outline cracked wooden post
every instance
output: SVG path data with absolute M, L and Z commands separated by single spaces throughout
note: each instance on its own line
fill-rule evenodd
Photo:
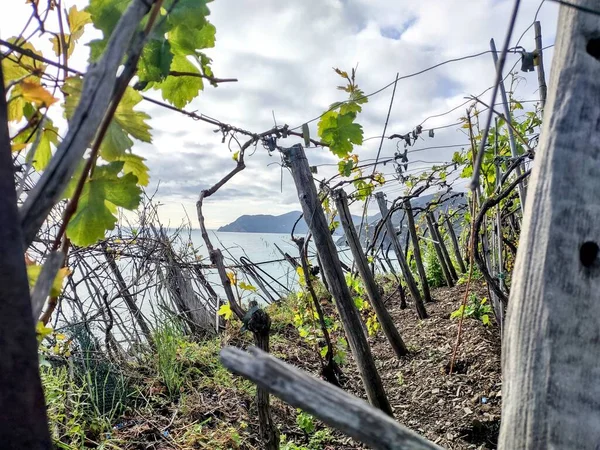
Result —
M 360 317 L 346 282 L 335 246 L 321 205 L 304 150 L 299 144 L 290 148 L 282 150 L 286 163 L 290 167 L 306 222 L 313 236 L 317 252 L 321 260 L 322 269 L 336 303 L 352 354 L 358 367 L 367 395 L 371 404 L 392 417 L 393 413 L 385 392 L 368 343 L 366 338 L 362 331 L 362 325 Z
M 425 302 L 432 302 L 432 300 L 426 274 L 422 259 L 418 235 L 416 229 L 412 207 L 409 199 L 405 199 L 403 203 L 408 222 L 409 233 L 413 244 L 413 252 L 415 259 L 415 261 L 421 282 L 422 289 Z
M 434 248 L 440 264 L 445 279 L 448 286 L 453 288 L 454 284 L 454 281 L 445 261 L 434 226 L 431 218 L 428 212 L 425 215 L 426 222 L 433 242 Z
M 570 0 L 574 7 L 560 6 L 557 35 L 544 121 L 529 188 L 505 325 L 503 348 L 503 406 L 499 445 L 505 449 L 597 449 L 600 441 L 600 314 L 600 165 L 600 18 L 576 7 L 598 9 L 598 0 Z
M 336 206 L 340 221 L 343 227 L 347 241 L 352 253 L 358 271 L 362 279 L 371 304 L 376 314 L 383 331 L 391 346 L 398 357 L 405 356 L 408 352 L 400 334 L 383 302 L 379 289 L 376 283 L 371 270 L 368 265 L 368 261 L 362 248 L 349 209 L 347 195 L 343 189 L 339 189 L 334 192 Z
M 388 216 L 388 211 L 384 195 L 381 191 L 375 194 L 382 218 L 388 217 L 385 222 L 387 233 L 391 240 L 409 290 L 413 298 L 418 316 L 420 319 L 424 319 L 428 317 L 425 307 L 413 276 L 411 272 L 404 253 L 396 235 L 391 216 L 387 217 Z

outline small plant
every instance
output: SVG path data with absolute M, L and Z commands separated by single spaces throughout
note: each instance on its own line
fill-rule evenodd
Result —
M 156 366 L 160 380 L 165 386 L 171 398 L 178 396 L 182 387 L 184 381 L 183 370 L 183 364 L 181 360 L 178 356 L 179 348 L 183 338 L 182 330 L 172 321 L 167 320 L 163 322 L 158 330 L 154 334 L 154 338 L 156 349 Z
M 299 428 L 301 429 L 308 435 L 312 434 L 315 430 L 315 422 L 313 416 L 305 412 L 298 410 L 298 414 L 296 418 L 296 422 Z
M 425 249 L 425 253 L 424 262 L 426 275 L 429 286 L 433 288 L 440 287 L 445 285 L 445 281 L 442 268 L 437 256 L 433 242 L 428 241 Z
M 492 312 L 492 308 L 487 302 L 487 297 L 479 300 L 476 294 L 472 292 L 466 305 L 462 305 L 450 315 L 452 319 L 460 318 L 463 313 L 464 308 L 464 317 L 480 320 L 485 325 L 490 325 L 490 315 Z
M 398 372 L 397 375 L 397 379 L 399 386 L 403 386 L 405 382 L 404 377 L 402 372 Z

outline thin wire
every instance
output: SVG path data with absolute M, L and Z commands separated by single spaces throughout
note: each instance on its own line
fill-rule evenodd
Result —
M 351 101 L 356 101 L 373 96 L 387 89 L 399 81 L 414 77 L 422 74 L 444 65 L 454 62 L 457 62 L 478 57 L 492 52 L 491 50 L 487 50 L 478 53 L 457 58 L 450 59 L 416 72 L 400 77 L 379 89 L 371 93 L 359 98 L 336 103 L 335 107 L 329 108 L 328 110 L 304 123 L 291 129 L 293 131 L 300 128 L 305 124 L 311 123 L 319 119 L 328 112 L 336 108 L 341 104 Z
M 541 1 L 537 9 L 535 14 L 534 19 L 530 25 L 525 29 L 517 41 L 515 47 L 519 47 L 519 45 L 521 41 L 524 37 L 527 32 L 532 28 L 537 20 L 537 18 L 542 7 L 545 1 L 546 0 L 541 0 Z
M 387 128 L 393 105 L 399 74 L 397 73 L 391 98 L 380 142 L 376 158 L 374 164 L 373 163 L 372 178 L 375 174 L 377 165 L 380 157 L 384 139 L 386 134 Z M 360 226 L 358 233 L 358 238 L 360 239 L 362 234 L 362 230 L 367 213 L 368 206 L 371 196 L 369 195 L 364 203 Z
M 515 24 L 520 4 L 520 0 L 515 0 L 513 10 L 502 51 L 499 58 L 496 69 L 496 79 L 490 103 L 491 105 L 495 104 L 498 91 L 503 78 L 502 76 L 510 41 Z M 471 182 L 471 189 L 474 191 L 479 185 L 479 176 L 488 135 L 494 111 L 490 109 L 480 144 L 476 162 L 473 171 L 473 176 Z

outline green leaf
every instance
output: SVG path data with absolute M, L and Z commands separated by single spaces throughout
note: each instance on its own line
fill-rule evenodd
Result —
M 108 128 L 100 147 L 100 155 L 107 161 L 115 161 L 120 159 L 133 145 L 132 137 L 145 142 L 151 142 L 150 126 L 145 122 L 151 117 L 147 114 L 133 109 L 142 101 L 142 95 L 129 86 L 125 92 L 116 110 L 112 121 Z M 72 117 L 79 101 L 84 81 L 79 77 L 69 77 L 65 82 L 62 89 L 65 95 L 64 114 L 68 120 Z
M 128 87 L 125 92 L 115 112 L 114 119 L 125 131 L 135 138 L 145 142 L 151 142 L 152 138 L 150 132 L 150 127 L 145 121 L 151 118 L 149 115 L 143 112 L 133 110 L 134 107 L 142 101 L 142 95 L 131 87 Z
M 363 141 L 363 130 L 361 125 L 354 123 L 355 115 L 350 113 L 346 114 L 339 114 L 331 111 L 323 115 L 318 125 L 319 134 L 322 140 L 329 144 L 331 152 L 340 157 L 345 157 L 353 150 L 353 144 L 360 145 Z
M 40 171 L 44 170 L 50 162 L 52 155 L 51 144 L 56 147 L 58 144 L 58 129 L 51 124 L 50 120 L 49 123 L 41 130 L 37 132 L 41 134 L 37 148 L 34 154 L 30 152 L 27 157 L 27 161 L 32 163 L 35 170 Z
M 91 0 L 85 11 L 91 15 L 91 20 L 95 28 L 103 32 L 103 39 L 94 40 L 89 43 L 91 50 L 90 58 L 93 62 L 100 57 L 105 48 L 109 38 L 121 17 L 129 5 L 130 0 Z
M 215 46 L 216 28 L 210 23 L 206 21 L 202 27 L 197 28 L 182 24 L 178 26 L 168 33 L 168 39 L 173 49 L 174 54 L 183 56 L 195 54 L 197 50 L 202 49 L 211 48 Z
M 165 39 L 153 39 L 147 43 L 143 50 L 138 66 L 137 75 L 141 81 L 160 81 L 168 76 L 173 57 L 171 50 L 171 44 Z
M 125 131 L 113 120 L 109 126 L 100 147 L 100 156 L 107 161 L 116 161 L 125 154 L 127 150 L 131 149 L 133 145 L 133 141 L 129 137 Z
M 199 29 L 203 26 L 205 19 L 210 13 L 210 11 L 206 4 L 212 0 L 169 0 L 164 3 L 164 8 L 166 11 L 170 11 L 167 17 L 167 21 L 174 27 L 183 24 Z
M 107 165 L 96 167 L 91 178 L 86 181 L 78 203 L 78 207 L 67 228 L 67 235 L 76 246 L 87 246 L 93 244 L 104 237 L 106 231 L 114 229 L 117 219 L 114 214 L 119 206 L 131 210 L 135 209 L 138 205 L 141 197 L 141 191 L 137 184 L 137 177 L 131 173 L 119 176 L 124 164 L 123 162 L 113 162 Z
M 488 315 L 487 314 L 483 314 L 481 318 L 484 325 L 489 325 L 490 323 L 490 319 Z
M 351 175 L 352 167 L 353 169 L 354 164 L 352 160 L 343 160 L 338 162 L 338 170 L 341 175 L 347 177 Z
M 160 83 L 153 83 L 153 87 L 157 88 L 161 90 L 163 99 L 169 102 L 179 109 L 185 106 L 198 95 L 199 91 L 203 89 L 203 82 L 202 78 L 194 76 L 170 76 Z M 199 69 L 190 62 L 185 56 L 175 55 L 172 62 L 170 71 L 189 72 L 200 75 Z
M 138 183 L 141 186 L 147 186 L 149 183 L 149 170 L 144 161 L 146 159 L 131 153 L 126 153 L 120 157 L 116 160 L 124 162 L 123 169 L 124 174 L 131 173 L 137 177 Z

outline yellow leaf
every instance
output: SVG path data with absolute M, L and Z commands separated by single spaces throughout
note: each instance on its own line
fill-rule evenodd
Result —
M 13 152 L 17 152 L 23 149 L 28 145 L 24 143 L 14 143 L 16 144 L 11 144 L 11 151 Z
M 51 297 L 57 297 L 60 295 L 65 277 L 71 273 L 68 268 L 61 268 L 58 272 L 49 293 Z M 33 263 L 27 265 L 27 271 L 29 283 L 31 290 L 35 285 L 40 274 L 42 269 L 42 265 Z
M 53 97 L 47 90 L 40 85 L 35 83 L 26 81 L 21 81 L 21 87 L 23 98 L 27 101 L 35 103 L 39 105 L 43 105 L 49 107 L 59 99 Z
M 232 316 L 233 312 L 230 307 L 229 303 L 228 303 L 221 306 L 218 311 L 218 314 L 224 317 L 225 320 L 229 320 Z
M 240 281 L 239 286 L 242 290 L 255 291 L 257 291 L 257 288 L 252 285 L 246 283 L 242 281 Z
M 237 151 L 233 154 L 233 160 L 237 162 L 239 159 L 239 153 L 241 152 Z
M 229 280 L 232 285 L 236 285 L 237 281 L 235 273 L 231 272 L 227 272 L 227 276 Z

